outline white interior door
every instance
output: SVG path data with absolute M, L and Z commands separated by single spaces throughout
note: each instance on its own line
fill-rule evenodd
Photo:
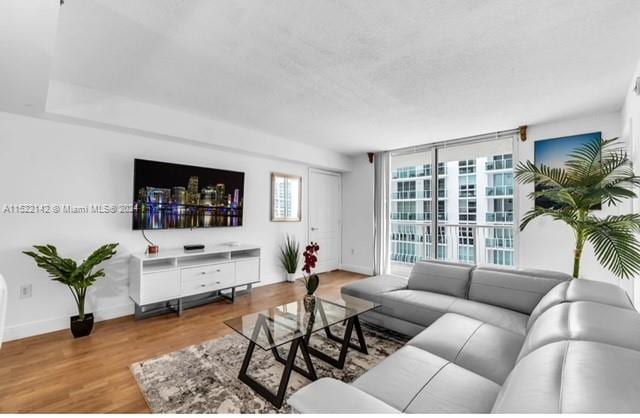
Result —
M 318 243 L 320 247 L 316 272 L 324 272 L 339 269 L 341 254 L 341 178 L 340 174 L 316 170 L 309 170 L 309 188 L 308 192 L 309 200 L 309 240 Z

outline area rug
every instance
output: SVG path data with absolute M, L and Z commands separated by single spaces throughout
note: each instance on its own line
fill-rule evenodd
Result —
M 157 413 L 287 413 L 292 411 L 286 403 L 278 410 L 237 378 L 248 343 L 241 335 L 233 334 L 218 339 L 212 340 L 155 358 L 132 364 L 130 368 L 152 412 Z M 363 330 L 369 351 L 368 355 L 349 349 L 344 369 L 340 370 L 312 356 L 313 361 L 318 377 L 332 377 L 348 383 L 358 377 L 404 345 L 408 337 L 363 323 Z M 274 360 L 271 352 L 256 348 L 247 374 L 276 391 L 284 366 Z M 338 357 L 339 345 L 326 337 L 321 331 L 312 336 L 310 345 L 334 357 Z M 287 397 L 311 381 L 293 371 L 288 387 Z M 342 335 L 343 328 L 339 325 L 331 328 L 336 335 Z M 286 356 L 287 344 L 279 348 L 282 356 Z M 304 368 L 304 361 L 299 357 L 295 363 Z

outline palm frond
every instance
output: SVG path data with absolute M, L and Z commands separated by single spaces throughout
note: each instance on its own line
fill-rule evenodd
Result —
M 527 211 L 521 220 L 520 227 L 520 231 L 524 230 L 529 223 L 540 216 L 549 216 L 558 221 L 562 221 L 568 224 L 570 227 L 575 228 L 578 222 L 576 210 L 569 208 L 563 208 L 559 209 L 536 207 L 528 211 Z
M 615 141 L 615 139 L 610 140 L 589 142 L 574 150 L 568 155 L 568 160 L 564 163 L 568 168 L 569 177 L 573 179 L 586 179 L 592 176 L 599 171 L 598 168 L 602 155 L 602 151 Z
M 566 185 L 568 180 L 567 172 L 561 168 L 554 168 L 544 165 L 537 166 L 530 161 L 518 163 L 514 172 L 514 178 L 521 183 L 532 183 L 534 182 L 541 185 L 545 185 L 553 187 L 562 187 Z
M 632 165 L 626 153 L 621 151 L 621 152 L 603 161 L 601 170 L 602 174 L 599 184 L 600 188 L 605 188 L 615 186 L 631 188 L 640 186 L 640 176 L 635 176 Z
M 616 187 L 609 187 L 600 189 L 596 189 L 593 191 L 594 195 L 594 200 L 597 195 L 599 197 L 602 203 L 606 203 L 608 207 L 609 206 L 614 206 L 622 202 L 626 199 L 631 199 L 636 197 L 636 193 L 632 190 L 622 187 L 614 186 Z
M 603 219 L 591 217 L 586 221 L 586 238 L 592 244 L 596 257 L 601 264 L 617 276 L 624 278 L 631 278 L 640 272 L 640 244 L 636 236 L 640 231 L 640 214 L 629 214 L 627 215 L 609 216 Z

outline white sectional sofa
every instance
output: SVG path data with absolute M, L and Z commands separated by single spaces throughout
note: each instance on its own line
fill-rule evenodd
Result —
M 495 413 L 640 412 L 640 316 L 623 290 L 615 285 L 581 279 L 573 280 L 569 275 L 538 270 L 509 270 L 427 261 L 416 264 L 408 280 L 392 276 L 379 276 L 356 282 L 343 288 L 343 293 L 379 302 L 383 306 L 362 319 L 414 336 L 405 346 L 350 384 L 331 379 L 321 379 L 301 389 L 288 400 L 295 411 L 306 413 Z

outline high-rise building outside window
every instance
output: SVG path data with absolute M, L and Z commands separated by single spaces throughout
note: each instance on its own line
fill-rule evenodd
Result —
M 514 266 L 514 215 L 513 210 L 514 188 L 512 154 L 508 152 L 483 154 L 476 152 L 473 158 L 450 159 L 439 162 L 436 174 L 431 166 L 431 152 L 418 152 L 414 154 L 391 157 L 390 224 L 390 236 L 389 255 L 392 273 L 408 275 L 412 264 L 421 259 L 438 259 L 475 264 L 489 264 L 505 266 Z M 434 215 L 437 220 L 437 253 L 433 255 L 434 251 L 432 233 Z M 433 198 L 433 181 L 437 181 L 437 198 Z

